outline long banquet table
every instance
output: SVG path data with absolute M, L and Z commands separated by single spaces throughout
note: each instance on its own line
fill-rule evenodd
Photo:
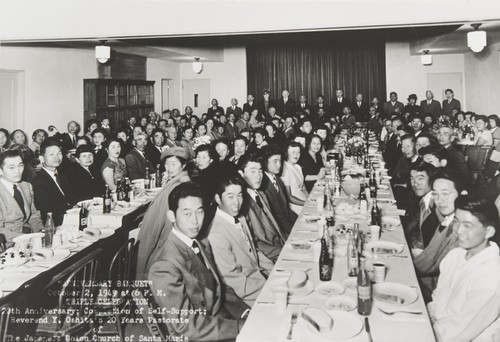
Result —
M 306 219 L 324 215 L 317 211 L 316 199 L 323 197 L 324 181 L 318 181 L 310 195 L 277 261 L 269 278 L 257 299 L 243 328 L 237 338 L 237 342 L 245 342 L 286 341 L 292 314 L 297 312 L 299 318 L 294 327 L 292 341 L 335 341 L 329 336 L 313 332 L 311 325 L 301 318 L 301 311 L 310 306 L 314 306 L 326 309 L 324 305 L 326 298 L 315 291 L 304 297 L 289 298 L 286 311 L 279 312 L 276 308 L 274 295 L 272 289 L 277 279 L 290 277 L 290 271 L 296 269 L 305 270 L 315 286 L 322 283 L 319 279 L 319 264 L 314 255 L 313 247 L 309 254 L 299 253 L 289 245 L 293 239 L 315 239 L 321 236 L 322 229 L 317 223 L 307 223 Z M 378 260 L 384 262 L 388 267 L 385 282 L 401 283 L 413 287 L 418 294 L 418 299 L 413 303 L 395 309 L 422 311 L 421 315 L 398 313 L 391 315 L 384 314 L 378 308 L 379 304 L 373 300 L 372 312 L 369 319 L 373 341 L 393 342 L 422 342 L 435 341 L 433 331 L 414 269 L 410 252 L 406 243 L 402 226 L 400 225 L 390 231 L 382 231 L 380 241 L 393 241 L 405 246 L 401 254 L 393 256 L 378 256 Z M 335 256 L 332 281 L 341 282 L 347 278 L 347 256 Z M 336 221 L 336 225 L 342 223 L 351 228 L 355 221 L 360 222 L 360 230 L 368 231 L 369 210 L 367 215 L 363 218 L 358 214 L 355 218 L 349 217 L 347 222 Z M 364 326 L 357 335 L 349 339 L 349 341 L 368 342 L 369 338 Z M 378 199 L 394 199 L 390 186 L 386 191 L 379 191 Z M 386 205 L 382 213 L 398 218 L 396 209 Z M 356 289 L 346 289 L 343 295 L 348 296 L 357 301 Z M 345 194 L 335 200 L 336 205 L 349 200 Z M 354 309 L 351 313 L 356 314 L 364 323 L 364 318 Z M 334 329 L 343 329 L 334 323 Z M 387 180 L 381 184 L 389 185 Z

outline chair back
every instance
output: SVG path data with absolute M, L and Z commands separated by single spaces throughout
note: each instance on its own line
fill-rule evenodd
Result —
M 92 333 L 94 320 L 93 313 L 93 305 L 99 289 L 95 282 L 98 263 L 98 259 L 92 258 L 80 266 L 70 274 L 63 284 L 59 295 L 57 316 L 58 314 L 57 333 L 64 329 L 64 336 L 78 335 L 81 336 L 87 333 Z M 72 323 L 64 323 L 67 321 Z
M 13 308 L 12 308 L 10 304 L 7 304 L 0 307 L 0 342 L 7 341 L 8 329 L 10 318 L 11 313 Z
M 0 252 L 6 251 L 7 247 L 6 246 L 7 242 L 6 238 L 4 234 L 0 234 Z
M 131 290 L 131 284 L 135 277 L 135 239 L 131 238 L 118 249 L 113 257 L 108 270 L 108 280 L 110 280 L 110 292 L 113 296 L 114 299 L 128 296 Z
M 492 146 L 470 146 L 467 150 L 467 165 L 470 172 L 475 173 L 481 172 L 485 169 L 486 163 L 488 160 L 490 155 L 493 148 Z

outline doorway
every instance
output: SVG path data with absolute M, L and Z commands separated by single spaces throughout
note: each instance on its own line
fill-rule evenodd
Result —
M 0 127 L 4 128 L 10 131 L 16 128 L 25 129 L 24 124 L 24 71 L 10 70 L 0 70 Z
M 184 79 L 182 85 L 182 113 L 186 106 L 190 106 L 193 110 L 193 113 L 199 117 L 210 107 L 210 80 L 206 79 Z
M 435 99 L 442 103 L 443 100 L 446 99 L 445 94 L 445 89 L 452 89 L 454 93 L 456 99 L 460 101 L 462 105 L 462 109 L 465 108 L 465 101 L 463 89 L 463 75 L 459 72 L 454 73 L 432 73 L 428 74 L 428 89 L 432 91 L 435 95 Z
M 171 93 L 171 85 L 172 79 L 162 79 L 161 82 L 161 113 L 165 110 L 170 109 Z

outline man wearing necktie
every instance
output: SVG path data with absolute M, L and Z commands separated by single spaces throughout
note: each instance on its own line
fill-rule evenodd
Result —
M 436 207 L 437 216 L 442 218 L 434 228 L 434 233 L 429 243 L 421 252 L 413 250 L 414 256 L 414 262 L 417 274 L 423 286 L 421 288 L 426 301 L 430 300 L 430 296 L 435 288 L 439 275 L 439 266 L 442 260 L 452 248 L 458 247 L 455 231 L 456 222 L 454 218 L 455 212 L 455 200 L 464 189 L 464 186 L 460 178 L 455 175 L 439 170 L 433 177 L 432 194 Z M 428 229 L 423 223 L 422 232 Z
M 235 117 L 235 121 L 239 120 L 243 111 L 241 107 L 238 106 L 238 101 L 236 98 L 232 98 L 231 101 L 231 106 L 227 107 L 226 112 L 226 116 L 229 116 L 230 113 L 233 113 Z
M 289 234 L 297 218 L 297 214 L 292 210 L 290 208 L 284 183 L 279 176 L 282 168 L 282 156 L 279 147 L 275 145 L 269 145 L 261 148 L 262 158 L 262 164 L 264 169 L 264 173 L 261 188 L 265 195 L 270 205 L 270 209 L 280 228 L 283 233 Z
M 35 208 L 34 201 L 34 195 L 32 185 L 21 180 L 24 166 L 20 151 L 14 150 L 10 150 L 0 154 L 0 233 L 4 235 L 8 243 L 12 242 L 12 239 L 24 233 L 39 232 L 43 227 L 40 212 Z
M 210 244 L 207 239 L 199 240 L 198 236 L 204 219 L 204 208 L 201 189 L 193 183 L 188 182 L 179 185 L 169 194 L 169 209 L 167 216 L 173 227 L 167 238 L 153 262 L 148 274 L 154 299 L 159 307 L 168 309 L 161 313 L 169 332 L 175 336 L 183 336 L 190 340 L 199 341 L 214 341 L 235 339 L 243 325 L 249 307 L 239 298 L 229 284 L 224 284 L 215 264 Z
M 286 235 L 280 228 L 271 211 L 270 205 L 264 193 L 260 189 L 262 184 L 263 172 L 260 157 L 254 154 L 248 154 L 241 157 L 238 164 L 239 172 L 247 184 L 247 202 L 246 218 L 252 230 L 257 247 L 261 252 L 274 262 L 276 261 L 286 240 Z
M 43 220 L 50 211 L 53 215 L 53 219 L 56 226 L 62 225 L 65 212 L 76 204 L 76 200 L 73 194 L 66 175 L 58 169 L 62 162 L 63 156 L 61 148 L 58 142 L 53 139 L 47 139 L 42 143 L 40 151 L 42 159 L 42 168 L 37 174 L 32 182 L 34 193 L 34 200 L 36 208 L 40 211 Z
M 215 199 L 218 207 L 209 229 L 208 239 L 212 247 L 216 264 L 226 284 L 232 287 L 238 296 L 244 300 L 247 305 L 252 306 L 257 297 L 274 265 L 265 255 L 256 248 L 252 234 L 245 218 L 239 215 L 243 202 L 244 181 L 237 175 L 221 176 L 216 192 Z
M 148 168 L 150 173 L 156 173 L 156 166 L 151 164 L 148 159 L 145 153 L 146 146 L 148 141 L 146 133 L 140 133 L 134 136 L 135 146 L 126 156 L 125 159 L 127 167 L 127 170 L 130 180 L 140 179 L 144 179 L 146 176 L 146 168 Z
M 425 115 L 432 115 L 434 119 L 437 119 L 441 114 L 442 108 L 441 110 L 441 105 L 439 101 L 434 100 L 434 96 L 432 91 L 428 90 L 426 92 L 426 99 L 421 101 L 420 105 L 422 114 Z

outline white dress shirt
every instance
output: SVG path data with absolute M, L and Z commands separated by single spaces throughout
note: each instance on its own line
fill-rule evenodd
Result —
M 500 262 L 499 249 L 497 244 L 490 242 L 490 246 L 469 259 L 466 259 L 467 250 L 459 247 L 450 251 L 440 264 L 440 276 L 437 287 L 433 294 L 433 301 L 429 305 L 430 317 L 435 321 L 434 328 L 439 342 L 492 341 L 498 341 L 500 334 Z M 492 336 L 496 333 L 496 338 Z

